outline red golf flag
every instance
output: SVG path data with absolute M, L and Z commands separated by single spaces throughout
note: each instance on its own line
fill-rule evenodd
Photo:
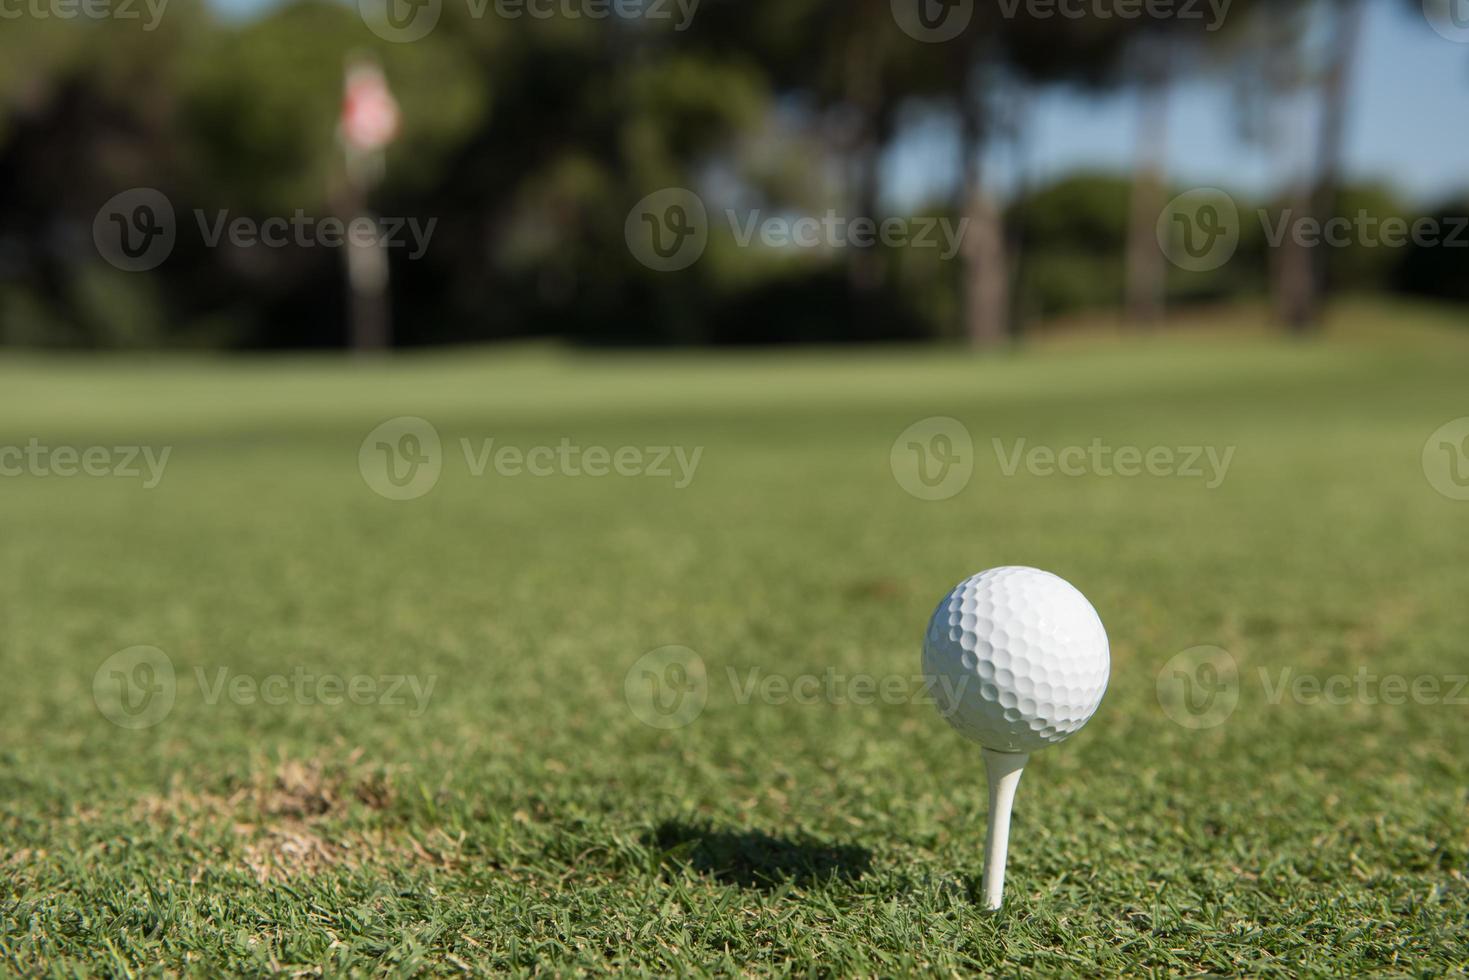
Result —
M 351 148 L 360 152 L 380 151 L 396 137 L 400 124 L 399 107 L 389 88 L 381 68 L 373 62 L 357 61 L 347 69 L 340 125 L 343 138 Z

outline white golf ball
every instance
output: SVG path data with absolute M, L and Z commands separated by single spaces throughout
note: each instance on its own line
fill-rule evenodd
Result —
M 982 572 L 960 583 L 941 601 L 932 616 L 924 641 L 923 666 L 939 711 L 961 734 L 985 747 L 1003 752 L 1028 752 L 1068 739 L 1092 717 L 1103 696 L 1110 673 L 1109 645 L 1103 624 L 1092 605 L 1076 588 L 1054 574 L 1028 567 L 1003 567 Z

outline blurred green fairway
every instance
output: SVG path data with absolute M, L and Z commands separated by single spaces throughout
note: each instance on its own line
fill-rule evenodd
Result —
M 1469 966 L 1469 691 L 1452 687 L 1469 669 L 1469 505 L 1434 491 L 1421 458 L 1430 433 L 1469 412 L 1469 334 L 1436 314 L 1361 307 L 1315 343 L 1209 329 L 1145 342 L 1071 341 L 987 361 L 941 351 L 703 355 L 576 355 L 541 349 L 411 355 L 393 363 L 10 359 L 0 363 L 0 445 L 172 447 L 158 488 L 120 477 L 0 477 L 3 705 L 0 737 L 0 970 L 29 973 L 650 971 L 949 972 L 1406 973 L 1432 975 Z M 1097 717 L 1075 740 L 1035 756 L 1019 789 L 1005 910 L 987 915 L 976 901 L 987 800 L 979 749 L 960 741 L 911 683 L 930 609 L 964 575 L 1004 563 L 1051 568 L 1089 594 L 1112 635 L 1113 681 Z M 471 475 L 459 440 L 499 445 L 703 448 L 695 478 Z M 992 446 L 1236 447 L 1227 478 L 1004 475 Z M 359 470 L 358 449 L 375 425 L 399 415 L 431 420 L 444 442 L 438 485 L 420 500 L 390 501 L 372 491 Z M 917 500 L 895 478 L 889 451 L 905 428 L 932 415 L 958 418 L 974 437 L 973 480 L 952 500 Z M 208 695 L 221 669 L 259 681 L 278 674 L 432 678 L 427 704 L 325 704 L 313 694 L 276 705 Z M 177 674 L 172 710 L 141 731 L 113 725 L 94 698 L 94 676 L 113 653 L 141 644 L 164 650 Z M 1201 644 L 1224 648 L 1238 664 L 1238 707 L 1212 728 L 1177 723 L 1157 694 L 1171 657 Z M 705 676 L 664 674 L 707 703 L 686 726 L 660 730 L 641 721 L 623 692 L 640 656 L 671 644 L 695 651 Z M 1361 670 L 1440 682 L 1434 704 L 1354 695 L 1338 705 L 1276 692 L 1280 677 L 1355 675 Z M 748 691 L 751 681 L 822 678 L 814 704 Z M 863 699 L 825 679 L 862 676 L 899 695 Z

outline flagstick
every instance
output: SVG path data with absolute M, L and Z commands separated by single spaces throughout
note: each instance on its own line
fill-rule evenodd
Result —
M 1012 806 L 1020 778 L 1029 757 L 1028 753 L 1015 753 L 1001 752 L 985 748 L 982 753 L 985 761 L 989 786 L 989 806 L 986 854 L 983 876 L 983 894 L 986 908 L 996 910 L 1001 907 L 1002 901 Z
M 369 197 L 384 175 L 385 147 L 397 130 L 397 109 L 378 64 L 364 55 L 353 55 L 347 62 L 343 114 L 339 132 L 345 156 L 345 179 L 338 208 L 351 228 L 360 225 L 377 227 L 378 223 L 369 208 Z M 389 268 L 386 244 L 379 235 L 365 242 L 350 232 L 346 237 L 345 255 L 348 284 L 348 310 L 351 346 L 358 352 L 380 351 L 391 346 L 390 302 L 388 298 Z
M 364 242 L 349 234 L 345 243 L 352 345 L 359 352 L 380 351 L 390 346 L 390 327 L 387 294 L 389 272 L 387 255 L 381 239 Z M 362 222 L 377 225 L 366 203 L 381 164 L 381 151 L 363 152 L 349 147 L 347 151 L 347 190 L 346 199 L 349 227 Z

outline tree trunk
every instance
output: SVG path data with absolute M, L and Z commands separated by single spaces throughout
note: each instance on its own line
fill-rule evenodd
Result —
M 962 247 L 964 263 L 964 312 L 967 336 L 975 348 L 991 348 L 1003 344 L 1008 336 L 1009 290 L 1003 214 L 999 205 L 980 186 L 968 189 L 965 216 L 969 221 Z
M 1311 219 L 1323 225 L 1335 216 L 1341 169 L 1351 73 L 1356 56 L 1364 12 L 1363 0 L 1343 0 L 1330 6 L 1333 23 L 1329 61 L 1320 81 L 1320 123 L 1307 174 L 1296 185 L 1288 202 L 1294 222 Z M 1330 246 L 1320 241 L 1312 249 L 1297 243 L 1290 233 L 1276 250 L 1274 279 L 1277 314 L 1287 329 L 1296 334 L 1306 334 L 1319 326 L 1329 283 Z
M 891 135 L 885 96 L 882 39 L 873 29 L 873 25 L 881 22 L 882 11 L 877 0 L 859 0 L 856 16 L 851 18 L 845 65 L 845 100 L 859 120 L 847 153 L 849 220 L 863 218 L 878 221 L 881 154 Z M 862 334 L 869 337 L 878 325 L 871 323 L 873 306 L 868 297 L 883 285 L 885 269 L 881 246 L 874 244 L 869 247 L 850 246 L 847 250 L 847 273 L 849 286 L 855 295 L 854 317 Z
M 984 189 L 982 158 L 988 127 L 986 94 L 980 85 L 970 85 L 960 97 L 961 129 L 960 145 L 962 174 L 957 212 L 968 220 L 961 247 L 964 332 L 973 347 L 992 348 L 1005 343 L 1009 332 L 1009 277 L 1003 210 Z M 983 70 L 977 69 L 973 78 L 984 80 Z
M 1010 132 L 1013 143 L 1012 159 L 1015 178 L 1010 205 L 1004 222 L 1008 302 L 1007 314 L 1009 337 L 1018 341 L 1026 329 L 1028 318 L 1023 285 L 1025 281 L 1029 225 L 1028 214 L 1033 170 L 1026 140 L 1026 124 L 1033 114 L 1029 90 L 1017 85 L 1017 91 L 1005 101 L 1012 106 Z
M 1356 59 L 1364 12 L 1363 0 L 1346 0 L 1335 10 L 1336 21 L 1332 44 L 1331 63 L 1323 83 L 1321 125 L 1317 150 L 1317 168 L 1312 209 L 1318 221 L 1326 222 L 1335 217 L 1341 177 L 1350 84 Z M 1317 327 L 1330 287 L 1330 249 L 1322 245 L 1316 249 L 1311 275 L 1312 284 L 1308 314 L 1299 329 Z
M 881 153 L 890 136 L 888 124 L 881 118 L 871 124 L 876 127 L 866 134 L 856 149 L 852 167 L 853 192 L 849 196 L 852 218 L 869 219 L 880 224 L 879 210 Z M 881 287 L 885 278 L 884 256 L 880 245 L 874 244 L 869 247 L 852 247 L 848 249 L 848 282 L 859 295 L 859 305 L 864 294 L 870 294 Z
M 1299 182 L 1285 200 L 1287 234 L 1272 253 L 1272 273 L 1275 316 L 1292 333 L 1304 333 L 1311 329 L 1317 315 L 1318 306 L 1312 249 L 1300 241 L 1296 232 L 1297 224 L 1311 213 L 1311 196 L 1309 188 L 1304 182 Z M 1319 242 L 1316 247 L 1319 252 L 1323 247 Z
M 1267 141 L 1271 152 L 1281 161 L 1286 183 L 1280 203 L 1284 238 L 1269 249 L 1269 274 L 1272 305 L 1275 319 L 1291 332 L 1305 332 L 1313 316 L 1314 300 L 1313 256 L 1299 238 L 1299 230 L 1312 214 L 1312 163 L 1302 120 L 1289 117 L 1281 107 L 1292 106 L 1306 84 L 1309 72 L 1306 64 L 1304 11 L 1296 10 L 1301 16 L 1276 20 L 1266 19 L 1265 63 L 1262 69 L 1273 90 L 1265 105 Z
M 1157 222 L 1166 204 L 1166 155 L 1168 124 L 1168 88 L 1170 81 L 1166 49 L 1160 45 L 1148 45 L 1144 39 L 1146 66 L 1139 93 L 1139 112 L 1137 154 L 1131 200 L 1127 254 L 1126 289 L 1126 313 L 1128 322 L 1143 326 L 1156 326 L 1164 316 L 1167 276 L 1166 259 L 1157 241 Z

